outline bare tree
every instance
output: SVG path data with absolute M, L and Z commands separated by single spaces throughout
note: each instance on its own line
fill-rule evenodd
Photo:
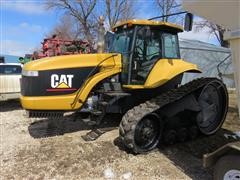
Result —
M 229 43 L 223 39 L 223 35 L 226 30 L 222 27 L 219 25 L 214 24 L 206 20 L 202 21 L 201 21 L 194 24 L 195 26 L 195 31 L 202 31 L 200 30 L 206 27 L 209 29 L 209 34 L 213 34 L 216 38 L 221 46 L 225 47 L 229 47 Z M 181 5 L 180 1 L 176 0 L 155 0 L 156 3 L 161 15 L 167 15 L 180 11 L 181 7 Z M 183 20 L 183 18 L 176 18 L 172 20 L 176 23 L 180 20 L 181 21 Z M 169 21 L 169 17 L 163 17 L 162 20 L 167 22 Z M 182 16 L 177 16 L 180 17 Z
M 157 5 L 157 7 L 160 11 L 160 15 L 168 15 L 172 13 L 176 12 L 180 9 L 181 5 L 177 0 L 155 0 L 155 1 Z M 169 21 L 169 17 L 162 17 L 162 21 L 167 22 Z
M 81 26 L 80 27 L 85 38 L 87 39 L 91 46 L 93 46 L 94 42 L 94 29 L 96 25 L 96 20 L 95 22 L 93 15 L 92 17 L 92 13 L 96 5 L 96 0 L 78 0 L 74 1 L 68 0 L 48 0 L 47 3 L 47 7 L 50 8 L 57 8 L 55 9 L 66 11 L 64 12 L 76 18 Z
M 226 30 L 227 29 L 225 29 L 219 25 L 217 25 L 206 20 L 204 20 L 202 21 L 196 22 L 195 25 L 195 31 L 199 32 L 200 31 L 204 28 L 207 27 L 209 29 L 208 33 L 215 36 L 219 43 L 222 47 L 229 47 L 229 42 L 224 40 L 223 35 Z
M 109 28 L 111 28 L 120 20 L 125 20 L 130 19 L 134 17 L 136 11 L 134 9 L 134 1 L 126 0 L 105 0 L 106 8 L 106 16 L 108 23 Z
M 77 39 L 81 32 L 80 31 L 75 21 L 76 21 L 73 17 L 67 14 L 66 14 L 60 19 L 62 20 L 58 23 L 56 25 L 53 30 L 49 33 L 50 35 L 50 36 L 55 34 L 56 35 L 61 39 L 66 40 L 73 40 Z
M 105 20 L 107 23 L 107 29 L 111 29 L 119 20 L 125 20 L 133 17 L 136 11 L 134 9 L 136 1 L 130 0 L 106 0 L 102 1 L 92 0 L 47 0 L 47 8 L 52 9 L 54 8 L 58 10 L 63 11 L 68 15 L 74 17 L 77 21 L 78 27 L 79 29 L 78 34 L 81 37 L 87 39 L 90 44 L 93 48 L 95 42 L 97 38 L 96 37 L 98 33 L 99 16 L 103 15 Z M 56 32 L 60 30 L 66 33 L 67 29 L 68 24 L 66 21 L 66 25 L 60 25 L 56 28 Z

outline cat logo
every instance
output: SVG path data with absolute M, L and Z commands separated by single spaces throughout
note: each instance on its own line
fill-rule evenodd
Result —
M 71 91 L 76 90 L 76 88 L 72 88 L 72 81 L 74 77 L 74 75 L 70 74 L 67 75 L 63 74 L 59 75 L 57 74 L 52 74 L 51 77 L 51 88 L 46 90 L 49 91 L 54 91 L 52 92 L 57 91 Z

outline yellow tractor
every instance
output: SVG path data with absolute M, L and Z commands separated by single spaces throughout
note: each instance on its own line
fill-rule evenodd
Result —
M 194 80 L 184 85 L 180 85 L 184 72 L 201 73 L 196 65 L 183 60 L 180 56 L 178 33 L 183 31 L 182 27 L 171 23 L 158 21 L 152 19 L 148 20 L 128 20 L 119 24 L 113 28 L 114 34 L 114 39 L 108 53 L 94 54 L 69 55 L 45 58 L 24 64 L 21 82 L 21 103 L 24 109 L 26 109 L 30 117 L 61 117 L 65 112 L 72 111 L 76 111 L 88 116 L 92 124 L 99 125 L 106 114 L 111 113 L 121 114 L 122 118 L 119 128 L 119 135 L 122 142 L 129 150 L 135 153 L 142 153 L 153 149 L 161 142 L 169 143 L 180 142 L 190 139 L 196 138 L 198 134 L 211 135 L 215 133 L 221 126 L 224 122 L 228 106 L 228 99 L 227 90 L 223 82 L 215 78 L 202 78 Z M 188 13 L 186 16 L 185 29 L 190 30 L 192 16 Z

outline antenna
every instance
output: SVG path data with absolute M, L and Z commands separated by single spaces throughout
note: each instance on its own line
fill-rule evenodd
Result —
M 187 11 L 183 11 L 181 12 L 175 13 L 166 15 L 158 16 L 148 19 L 149 20 L 158 19 L 159 18 L 166 17 L 173 16 L 181 14 L 188 13 Z

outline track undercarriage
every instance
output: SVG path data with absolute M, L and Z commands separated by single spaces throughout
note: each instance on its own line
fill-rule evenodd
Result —
M 169 91 L 151 99 L 129 110 L 123 117 L 119 128 L 120 138 L 126 147 L 135 153 L 142 153 L 154 149 L 160 142 L 164 142 L 168 144 L 172 144 L 176 142 L 182 142 L 188 139 L 194 139 L 201 133 L 205 135 L 210 135 L 215 133 L 222 125 L 225 119 L 228 107 L 228 99 L 227 90 L 224 84 L 219 80 L 215 78 L 201 78 L 188 83 L 178 88 Z

